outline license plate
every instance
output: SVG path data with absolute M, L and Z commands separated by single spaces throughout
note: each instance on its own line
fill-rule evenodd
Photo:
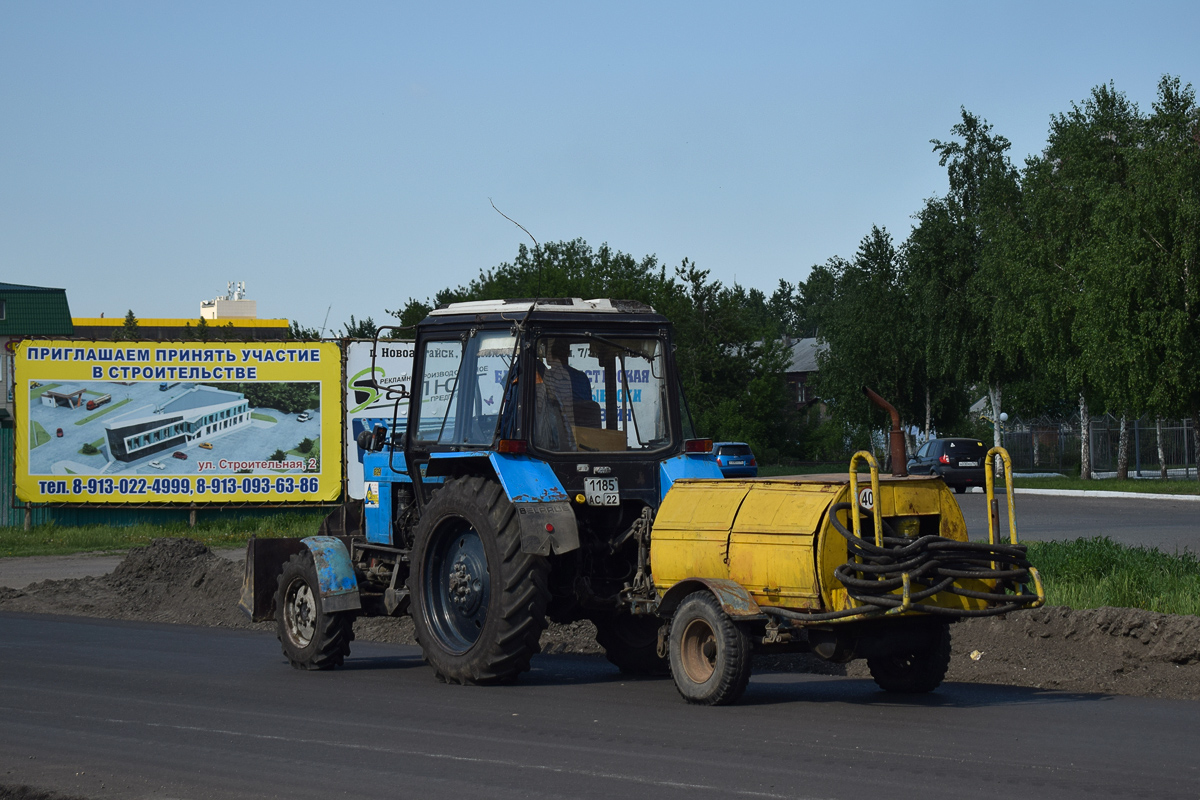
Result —
M 617 478 L 584 478 L 584 492 L 587 504 L 594 506 L 615 506 L 620 505 L 620 500 L 618 482 Z
M 732 460 L 728 462 L 730 466 L 740 466 L 745 464 L 745 460 Z
M 978 467 L 978 462 L 974 461 L 959 461 L 959 467 Z

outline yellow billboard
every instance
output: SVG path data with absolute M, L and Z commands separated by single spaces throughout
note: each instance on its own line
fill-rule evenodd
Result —
M 287 503 L 337 500 L 342 487 L 342 432 L 341 353 L 337 344 L 310 342 L 88 342 L 64 340 L 26 340 L 19 344 L 13 365 L 17 431 L 15 483 L 21 501 L 67 503 Z

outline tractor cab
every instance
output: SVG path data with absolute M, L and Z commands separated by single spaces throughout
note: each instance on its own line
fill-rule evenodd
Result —
M 630 301 L 562 299 L 492 301 L 454 304 L 435 311 L 417 328 L 413 384 L 405 442 L 406 471 L 418 486 L 417 503 L 428 500 L 441 480 L 480 469 L 479 459 L 495 454 L 546 465 L 567 500 L 574 506 L 637 515 L 642 507 L 657 507 L 674 477 L 669 469 L 665 475 L 660 465 L 685 454 L 685 443 L 694 441 L 691 423 L 677 383 L 669 322 L 646 305 Z

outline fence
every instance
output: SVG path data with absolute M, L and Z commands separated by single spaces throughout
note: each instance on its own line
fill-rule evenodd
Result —
M 1080 464 L 1080 424 L 1076 421 L 1056 421 L 1043 418 L 1027 421 L 1011 417 L 1002 434 L 1003 443 L 1013 460 L 1014 469 L 1025 471 L 1078 471 Z M 1127 421 L 1129 442 L 1128 463 L 1130 475 L 1157 475 L 1160 469 L 1158 431 L 1153 417 Z M 1165 466 L 1171 470 L 1183 470 L 1190 476 L 1197 463 L 1191 419 L 1162 421 L 1161 434 Z M 1090 459 L 1093 472 L 1108 472 L 1117 470 L 1121 420 L 1110 415 L 1090 419 Z

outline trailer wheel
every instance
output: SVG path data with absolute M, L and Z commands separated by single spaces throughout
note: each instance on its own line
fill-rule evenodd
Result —
M 635 616 L 628 614 L 616 614 L 592 619 L 597 629 L 596 641 L 604 648 L 607 659 L 625 674 L 663 677 L 670 674 L 669 658 L 658 656 L 658 632 L 663 622 L 658 618 L 650 616 Z
M 496 481 L 474 476 L 450 480 L 430 500 L 416 529 L 409 583 L 416 637 L 427 660 L 442 681 L 463 684 L 489 684 L 510 682 L 529 667 L 531 656 L 538 652 L 550 595 L 548 586 L 549 564 L 545 557 L 523 553 L 520 544 L 519 526 L 514 507 Z
M 285 563 L 278 580 L 275 602 L 277 634 L 284 654 L 295 669 L 326 670 L 342 665 L 350 650 L 350 643 L 353 639 L 353 612 L 325 613 L 322 609 L 319 583 L 312 553 L 307 550 L 295 554 Z
M 951 655 L 951 636 L 949 622 L 939 622 L 932 625 L 931 636 L 924 645 L 908 652 L 867 659 L 867 664 L 873 679 L 881 689 L 891 692 L 906 693 L 927 693 L 936 689 L 942 682 L 948 669 Z
M 714 597 L 707 591 L 696 591 L 683 600 L 673 616 L 670 631 L 670 667 L 677 689 L 688 703 L 706 705 L 724 705 L 733 703 L 742 695 L 750 679 L 752 644 L 747 634 L 726 615 Z

